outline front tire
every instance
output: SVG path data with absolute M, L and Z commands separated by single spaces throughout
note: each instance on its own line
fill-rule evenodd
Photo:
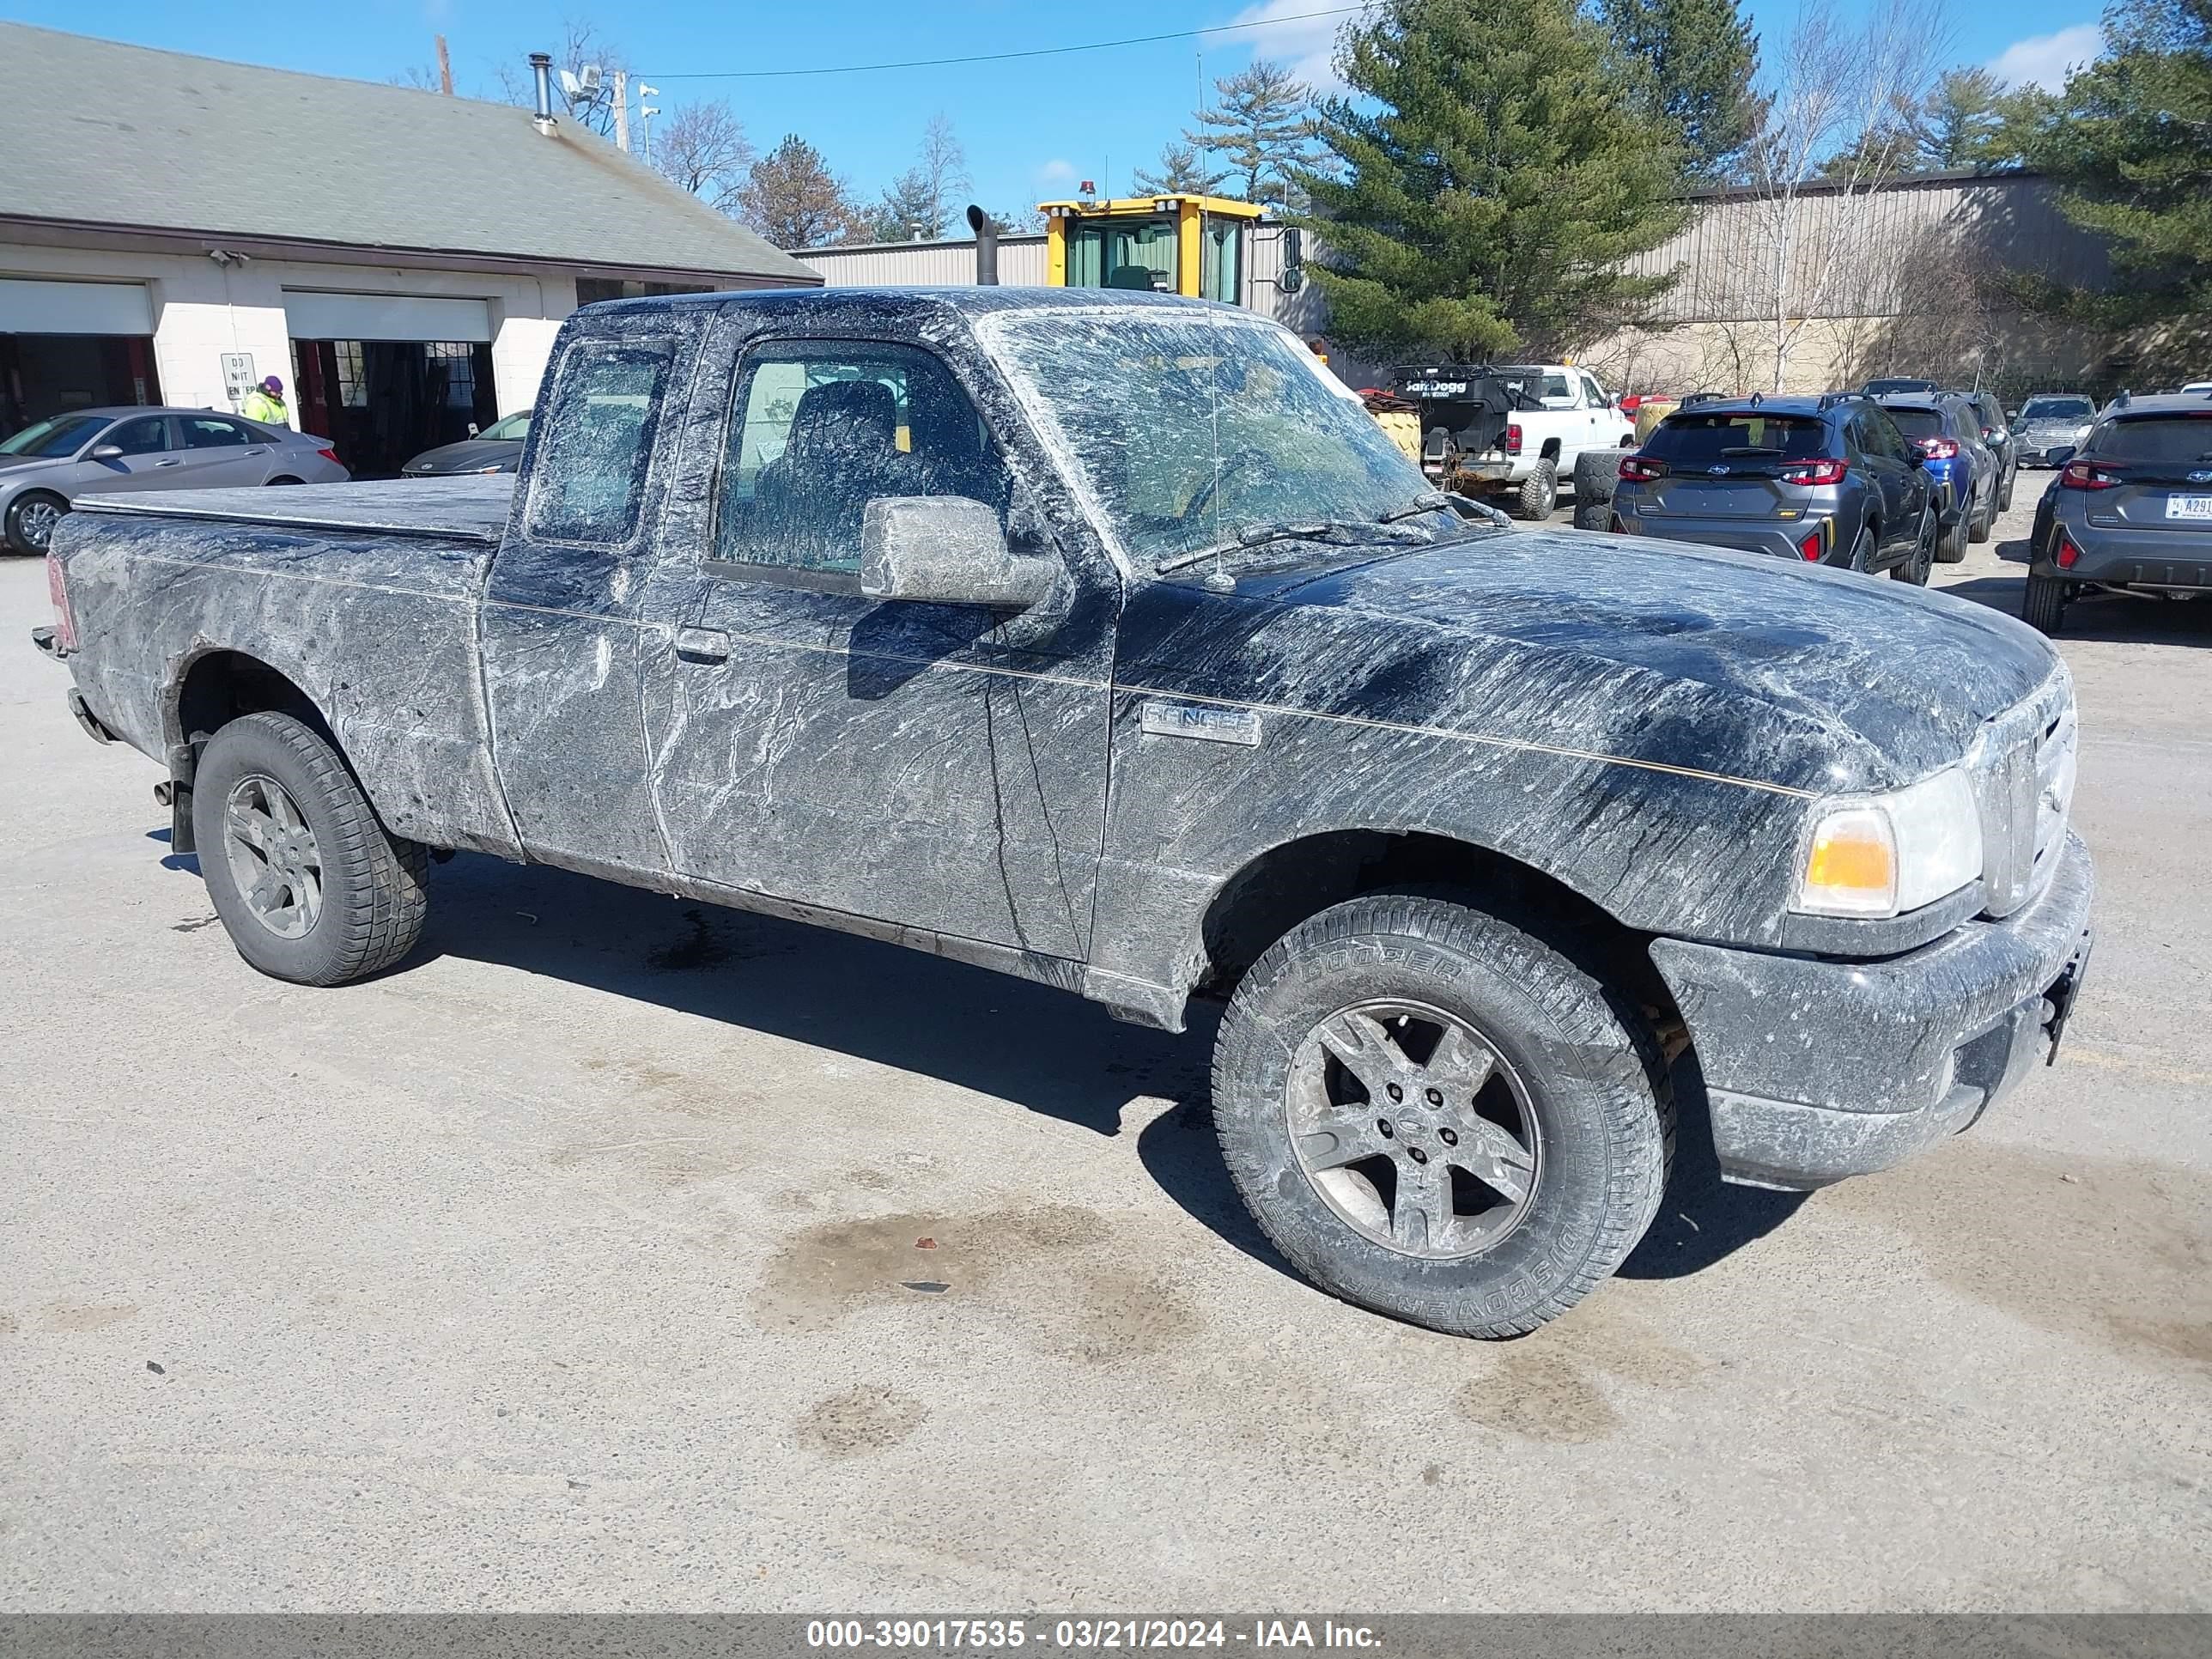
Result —
M 0 535 L 9 550 L 27 556 L 44 556 L 50 550 L 52 530 L 70 508 L 64 498 L 45 490 L 27 490 L 12 501 L 0 526 Z
M 1501 920 L 1436 897 L 1379 894 L 1340 903 L 1306 921 L 1261 955 L 1232 996 L 1214 1049 L 1213 1093 L 1217 1130 L 1231 1175 L 1257 1222 L 1285 1257 L 1317 1285 L 1353 1304 L 1442 1332 L 1492 1339 L 1523 1334 L 1565 1312 L 1616 1270 L 1656 1215 L 1673 1152 L 1674 1111 L 1656 1044 L 1633 1007 L 1545 941 Z
M 308 725 L 290 714 L 259 712 L 224 725 L 207 744 L 192 781 L 193 829 L 210 898 L 240 957 L 262 973 L 295 983 L 329 987 L 382 971 L 404 957 L 420 935 L 427 908 L 427 849 L 390 835 L 337 751 Z
M 2062 630 L 2069 585 L 2065 580 L 2031 572 L 2026 580 L 2021 611 L 2022 620 L 2047 635 L 2057 635 Z
M 1519 486 L 1515 515 L 1529 521 L 1541 521 L 1548 518 L 1556 507 L 1559 484 L 1556 465 L 1550 458 L 1539 459 L 1534 470 Z

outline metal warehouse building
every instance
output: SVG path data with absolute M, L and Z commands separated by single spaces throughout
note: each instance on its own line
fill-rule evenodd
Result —
M 9 67 L 0 128 L 0 434 L 69 408 L 130 403 L 224 407 L 268 373 L 284 378 L 295 425 L 330 436 L 357 474 L 389 474 L 409 455 L 532 404 L 559 322 L 580 303 L 645 291 L 816 285 L 817 274 L 569 121 L 541 134 L 527 109 L 359 82 L 268 70 L 0 22 L 0 60 Z

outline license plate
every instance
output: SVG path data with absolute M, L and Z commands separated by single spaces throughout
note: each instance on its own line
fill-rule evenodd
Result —
M 2168 495 L 2166 504 L 2165 517 L 2169 520 L 2201 520 L 2212 521 L 2212 495 Z

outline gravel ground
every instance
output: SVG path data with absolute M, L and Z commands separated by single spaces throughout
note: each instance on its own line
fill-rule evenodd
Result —
M 2100 951 L 2063 1056 L 1985 1124 L 1904 1169 L 1802 1198 L 1721 1188 L 1696 1158 L 1629 1268 L 1568 1319 L 1518 1344 L 1474 1346 L 1395 1325 L 1330 1301 L 1284 1271 L 1228 1193 L 1203 1114 L 1206 1039 L 1125 1029 L 1073 998 L 872 945 L 471 857 L 437 871 L 430 934 L 411 966 L 370 985 L 319 993 L 256 977 L 229 949 L 196 875 L 166 859 L 150 764 L 83 740 L 62 706 L 63 675 L 20 643 L 46 608 L 40 569 L 0 563 L 0 961 L 9 978 L 0 1330 L 0 1609 L 1359 1607 L 1382 1609 L 2163 1609 L 2212 1607 L 2212 1044 L 2191 1022 L 2212 976 L 2212 904 L 2192 875 L 2212 829 L 2212 606 L 2093 600 L 2070 617 L 2085 733 L 2077 819 L 2101 860 Z M 1937 579 L 1962 597 L 2014 610 L 2037 474 L 1997 539 Z

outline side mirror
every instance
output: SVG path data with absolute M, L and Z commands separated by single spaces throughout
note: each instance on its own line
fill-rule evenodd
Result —
M 96 446 L 90 452 L 89 459 L 106 461 L 123 459 L 125 451 L 118 445 L 111 442 Z
M 477 423 L 472 421 L 467 423 L 466 432 L 469 438 L 473 439 L 479 435 L 479 428 Z
M 982 502 L 958 496 L 878 497 L 866 503 L 862 528 L 861 592 L 871 598 L 982 605 L 1019 611 L 1033 606 L 1051 594 L 1059 572 L 1053 560 L 1014 553 L 1006 539 L 996 510 Z
M 1286 295 L 1295 295 L 1304 285 L 1303 230 L 1297 227 L 1289 227 L 1283 231 L 1281 240 L 1282 264 L 1278 278 L 1279 290 Z
M 2045 460 L 2047 465 L 2053 467 L 2063 467 L 2078 452 L 2078 446 L 2063 445 L 2053 447 L 2046 451 Z

